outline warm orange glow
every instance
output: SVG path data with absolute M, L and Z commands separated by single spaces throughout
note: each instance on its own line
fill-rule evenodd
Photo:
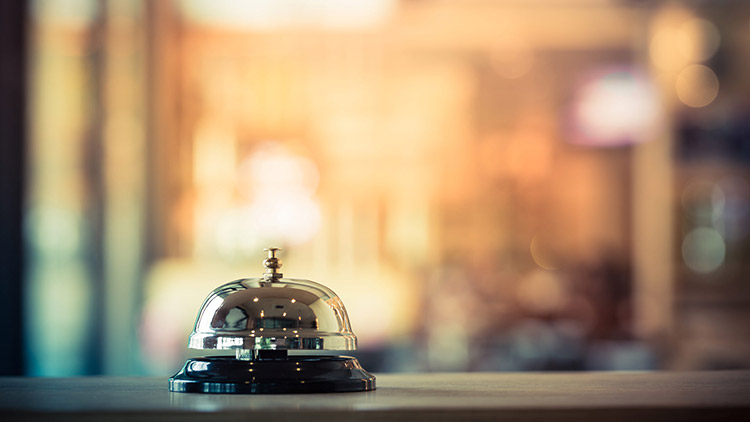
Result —
M 691 332 L 675 309 L 688 315 L 704 287 L 722 285 L 711 301 L 742 296 L 750 229 L 746 134 L 750 39 L 743 2 L 659 2 L 645 6 L 639 2 L 572 0 L 495 1 L 295 0 L 128 2 L 117 0 L 43 1 L 34 7 L 34 46 L 30 55 L 30 118 L 28 224 L 30 306 L 45 310 L 29 319 L 29 336 L 38 375 L 73 375 L 91 362 L 108 362 L 101 371 L 126 374 L 131 367 L 163 376 L 184 358 L 184 341 L 204 294 L 226 281 L 260 276 L 263 247 L 282 246 L 285 277 L 310 279 L 332 288 L 344 301 L 360 347 L 383 361 L 383 370 L 468 370 L 585 369 L 600 344 L 615 344 L 607 369 L 654 369 L 665 337 L 680 350 L 692 350 L 679 333 Z M 638 343 L 652 360 L 617 354 L 619 342 Z M 100 341 L 111 354 L 79 357 Z M 55 303 L 71 312 L 53 319 Z M 674 367 L 699 368 L 701 364 L 674 362 Z

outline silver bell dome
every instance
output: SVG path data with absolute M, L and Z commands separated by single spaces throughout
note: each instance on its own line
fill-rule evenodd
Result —
M 357 340 L 351 329 L 346 310 L 341 300 L 331 289 L 309 280 L 284 278 L 280 272 L 281 262 L 276 256 L 277 248 L 269 248 L 264 264 L 266 271 L 261 278 L 239 279 L 225 284 L 212 291 L 205 300 L 199 311 L 193 331 L 189 338 L 189 347 L 195 349 L 234 349 L 238 357 L 248 358 L 258 350 L 356 350 Z

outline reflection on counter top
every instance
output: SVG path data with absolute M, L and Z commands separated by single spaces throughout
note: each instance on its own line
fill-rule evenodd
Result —
M 76 378 L 4 378 L 0 384 L 0 419 L 5 420 L 155 420 L 262 420 L 271 416 L 275 420 L 349 420 L 354 417 L 363 420 L 504 420 L 572 419 L 577 420 L 710 420 L 731 416 L 736 419 L 750 417 L 750 371 L 725 371 L 721 372 L 615 372 L 391 374 L 378 375 L 379 387 L 376 391 L 356 393 L 289 395 L 208 395 L 167 392 L 165 378 L 122 378 L 98 377 Z

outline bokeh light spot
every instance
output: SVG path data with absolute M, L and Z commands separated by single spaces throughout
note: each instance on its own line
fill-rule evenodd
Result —
M 722 191 L 713 183 L 706 180 L 695 180 L 686 185 L 681 194 L 681 203 L 684 210 L 697 224 L 704 225 L 709 225 L 714 214 L 716 206 L 720 206 Z
M 678 42 L 677 46 L 681 55 L 691 62 L 699 62 L 707 60 L 715 54 L 719 47 L 721 37 L 717 28 L 713 23 L 705 19 L 696 18 L 688 21 L 682 24 L 678 32 Z
M 706 273 L 714 271 L 724 262 L 726 249 L 723 237 L 718 231 L 712 228 L 704 227 L 700 227 L 692 230 L 684 238 L 682 246 L 682 253 L 685 264 L 694 271 L 701 273 Z
M 708 67 L 701 65 L 691 65 L 682 70 L 678 75 L 676 80 L 675 87 L 678 98 L 686 105 L 691 107 L 698 108 L 706 106 L 713 102 L 718 94 L 719 88 L 719 81 L 715 73 Z
M 546 242 L 537 235 L 532 240 L 530 244 L 530 253 L 535 263 L 540 267 L 544 269 L 551 270 L 557 269 L 557 266 L 555 262 L 554 257 L 547 242 Z
M 573 143 L 603 146 L 614 146 L 644 141 L 654 129 L 660 115 L 660 105 L 654 88 L 647 80 L 627 70 L 606 73 L 591 80 L 580 89 L 573 111 L 573 122 L 575 129 Z

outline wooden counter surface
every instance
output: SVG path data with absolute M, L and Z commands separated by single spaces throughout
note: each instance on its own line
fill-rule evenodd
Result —
M 0 378 L 0 421 L 61 420 L 97 420 L 180 421 L 208 420 L 225 421 L 293 421 L 302 422 L 356 420 L 360 422 L 377 421 L 427 420 L 431 421 L 596 420 L 750 420 L 750 371 L 724 371 L 720 372 L 629 372 L 387 374 L 377 375 L 377 390 L 372 392 L 295 395 L 229 395 L 174 393 L 167 391 L 167 378 L 126 378 L 104 377 L 70 378 Z

